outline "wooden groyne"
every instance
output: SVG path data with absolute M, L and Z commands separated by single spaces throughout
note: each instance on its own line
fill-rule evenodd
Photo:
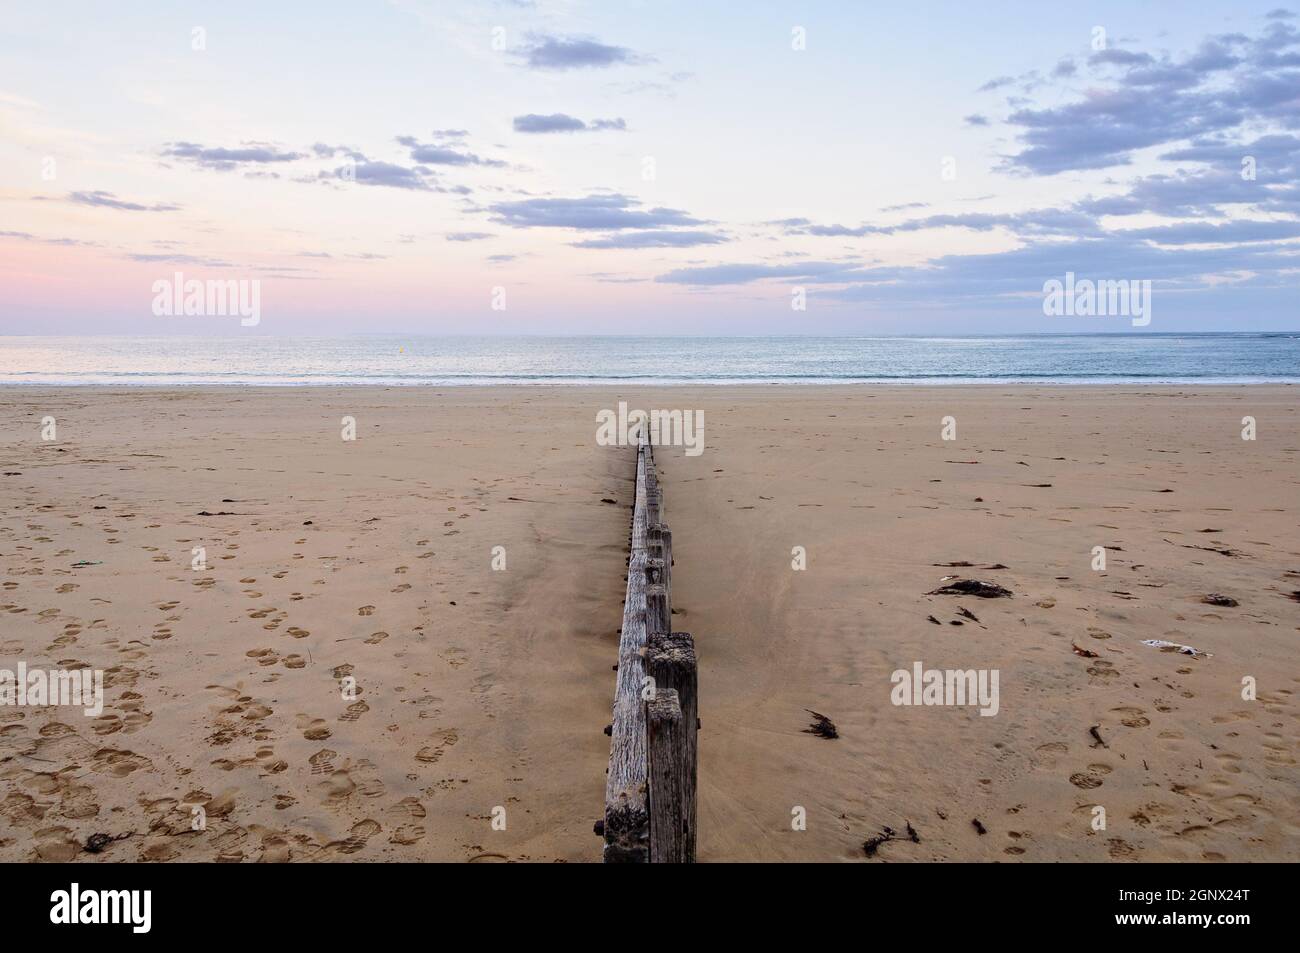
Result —
M 625 604 L 620 639 L 603 830 L 605 862 L 691 862 L 695 861 L 698 704 L 696 655 L 691 634 L 671 632 L 672 536 L 662 517 L 662 501 L 652 447 L 644 433 L 639 437 Z

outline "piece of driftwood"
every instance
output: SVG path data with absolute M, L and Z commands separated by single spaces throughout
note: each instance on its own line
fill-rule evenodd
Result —
M 625 603 L 620 642 L 611 734 L 611 750 L 607 775 L 603 857 L 606 862 L 649 862 L 649 820 L 646 707 L 641 695 L 646 669 L 643 654 L 646 644 L 645 566 L 647 449 L 643 438 L 638 450 L 637 469 Z
M 657 688 L 654 699 L 648 703 L 648 738 L 650 781 L 650 860 L 654 863 L 681 863 L 693 861 L 693 855 L 688 858 L 685 839 L 686 831 L 682 821 L 685 814 L 685 793 L 681 768 L 685 755 L 685 738 L 687 731 L 677 691 Z
M 646 655 L 647 669 L 656 686 L 656 692 L 672 691 L 675 695 L 682 714 L 683 742 L 676 768 L 682 793 L 680 822 L 682 845 L 682 862 L 694 863 L 697 829 L 698 713 L 698 667 L 694 642 L 690 632 L 651 633 Z M 656 837 L 655 826 L 657 818 L 652 818 L 652 840 Z

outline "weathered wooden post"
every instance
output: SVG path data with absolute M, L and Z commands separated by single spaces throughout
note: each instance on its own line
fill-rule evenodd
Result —
M 676 690 L 656 688 L 655 698 L 648 703 L 648 724 L 650 767 L 650 803 L 651 821 L 650 862 L 655 863 L 681 863 L 693 861 L 693 854 L 688 856 L 682 819 L 685 811 L 683 783 L 683 774 L 680 768 L 687 730 Z
M 647 672 L 654 681 L 657 696 L 667 691 L 674 694 L 682 716 L 681 747 L 673 756 L 672 769 L 678 773 L 677 787 L 681 792 L 681 811 L 676 822 L 681 828 L 681 862 L 694 862 L 696 853 L 698 733 L 698 676 L 696 655 L 692 635 L 682 632 L 656 632 L 652 630 L 649 636 L 646 655 Z M 663 824 L 663 815 L 654 810 L 652 802 L 651 836 L 652 856 L 660 834 L 654 826 L 657 819 Z M 654 763 L 655 751 L 651 748 L 651 776 L 657 776 L 661 770 L 669 770 L 667 765 Z M 654 801 L 653 779 L 651 801 Z
M 618 669 L 611 727 L 611 748 L 607 778 L 603 832 L 605 841 L 603 856 L 605 862 L 647 862 L 649 858 L 649 821 L 646 705 L 641 695 L 646 672 L 644 653 L 646 642 L 645 507 L 646 449 L 643 443 L 638 452 L 630 551 L 622 630 L 620 634 Z
M 647 559 L 645 568 L 647 583 L 645 587 L 647 641 L 655 634 L 666 633 L 671 630 L 671 617 L 667 589 L 663 582 L 663 561 L 658 559 Z
M 647 550 L 652 558 L 658 558 L 664 560 L 664 568 L 663 577 L 660 581 L 665 585 L 668 590 L 670 604 L 671 606 L 671 544 L 672 534 L 666 523 L 659 522 L 647 525 Z

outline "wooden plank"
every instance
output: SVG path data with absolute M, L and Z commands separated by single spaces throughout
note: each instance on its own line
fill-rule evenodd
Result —
M 650 860 L 654 863 L 686 863 L 683 825 L 681 821 L 684 811 L 681 767 L 683 759 L 686 732 L 677 692 L 670 689 L 657 689 L 653 700 L 648 703 L 648 740 L 650 767 L 650 803 L 651 819 Z
M 605 862 L 649 862 L 649 823 L 646 707 L 641 697 L 642 684 L 646 675 L 644 653 L 646 645 L 645 578 L 647 448 L 643 434 L 637 456 L 637 470 L 623 624 L 620 636 L 618 666 L 611 729 L 611 749 L 607 778 L 604 831 L 605 843 L 603 854 Z
M 681 854 L 683 862 L 693 863 L 695 859 L 697 826 L 698 714 L 698 669 L 693 637 L 685 632 L 651 633 L 646 655 L 647 672 L 654 680 L 657 695 L 670 690 L 675 694 L 683 718 L 682 743 L 677 766 L 679 777 L 676 783 L 681 793 Z M 654 822 L 660 816 L 656 813 L 652 820 L 652 842 L 655 837 Z

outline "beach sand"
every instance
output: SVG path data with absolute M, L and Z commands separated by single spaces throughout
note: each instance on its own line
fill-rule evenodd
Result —
M 1300 686 L 1300 390 L 1292 387 L 986 387 L 474 388 L 0 388 L 0 668 L 104 669 L 105 711 L 95 719 L 72 707 L 0 707 L 0 860 L 279 860 L 598 861 L 608 737 L 635 453 L 595 444 L 597 410 L 616 407 L 704 409 L 704 453 L 664 446 L 657 454 L 674 543 L 674 627 L 694 633 L 700 660 L 700 860 L 868 860 L 863 841 L 882 837 L 874 860 L 1300 860 L 1296 693 Z M 999 708 L 892 705 L 891 672 L 924 668 L 997 670 Z M 929 595 L 948 575 L 1000 584 L 1010 598 Z M 834 720 L 838 739 L 809 735 L 809 708 Z M 1142 645 L 1143 638 L 1189 644 L 1211 655 L 1192 657 Z M 1243 416 L 1257 418 L 1258 440 L 1241 440 Z M 941 440 L 941 417 L 955 417 L 957 440 Z M 341 440 L 342 417 L 355 417 L 356 441 Z M 44 416 L 56 417 L 56 440 L 40 439 Z M 792 570 L 792 548 L 805 547 L 807 569 Z M 1105 572 L 1092 569 L 1095 546 L 1107 547 Z M 1237 606 L 1207 605 L 1206 594 L 1228 595 Z M 1244 678 L 1257 680 L 1257 699 L 1243 700 Z

